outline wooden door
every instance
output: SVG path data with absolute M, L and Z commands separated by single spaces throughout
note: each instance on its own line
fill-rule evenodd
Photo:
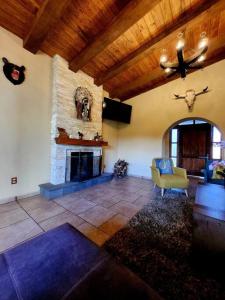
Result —
M 206 157 L 210 157 L 211 141 L 211 125 L 206 123 L 207 124 L 198 124 L 179 126 L 179 154 L 178 158 L 179 166 L 186 169 L 189 174 L 196 175 L 200 175 L 202 170 L 205 166 L 205 161 Z

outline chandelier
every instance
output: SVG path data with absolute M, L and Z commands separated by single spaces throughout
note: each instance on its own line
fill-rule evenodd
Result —
M 167 73 L 167 77 L 170 77 L 177 73 L 179 73 L 181 77 L 181 78 L 185 78 L 189 69 L 198 69 L 202 68 L 203 63 L 205 59 L 205 53 L 207 52 L 208 48 L 208 39 L 205 32 L 201 32 L 200 39 L 198 45 L 198 49 L 196 53 L 192 56 L 186 59 L 184 59 L 183 51 L 185 43 L 184 37 L 184 33 L 179 33 L 178 36 L 178 41 L 176 46 L 178 62 L 173 63 L 168 61 L 168 57 L 165 49 L 163 49 L 163 52 L 160 58 L 160 67 Z

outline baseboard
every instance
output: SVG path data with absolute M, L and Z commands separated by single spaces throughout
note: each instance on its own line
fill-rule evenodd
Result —
M 16 197 L 18 200 L 27 198 L 36 196 L 40 195 L 40 191 L 37 191 L 32 193 L 26 194 L 24 194 Z
M 25 194 L 18 196 L 4 198 L 0 199 L 0 204 L 4 204 L 14 201 L 18 199 L 23 199 L 36 196 L 41 194 L 40 193 L 38 190 L 37 192 L 29 193 L 30 194 Z
M 16 197 L 6 197 L 8 198 L 4 198 L 0 199 L 0 204 L 3 204 L 11 202 L 16 200 Z
M 133 177 L 138 178 L 151 180 L 152 179 L 151 176 L 144 176 L 132 174 L 128 174 L 128 177 Z

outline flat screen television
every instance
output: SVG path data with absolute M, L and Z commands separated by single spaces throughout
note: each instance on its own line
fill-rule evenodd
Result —
M 130 124 L 131 117 L 132 107 L 131 105 L 125 104 L 121 102 L 116 101 L 105 97 L 104 100 L 104 104 L 103 108 L 102 117 L 103 119 L 107 119 L 125 123 Z

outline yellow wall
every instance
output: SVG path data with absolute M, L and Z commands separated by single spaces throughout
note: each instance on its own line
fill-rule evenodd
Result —
M 3 62 L 1 58 L 0 65 L 0 149 L 0 203 L 7 201 L 12 197 L 38 192 L 38 185 L 49 181 L 50 167 L 50 133 L 51 99 L 51 58 L 42 53 L 34 55 L 24 49 L 22 45 L 22 40 L 0 27 L 0 58 L 5 57 L 11 62 L 26 67 L 26 79 L 21 85 L 15 86 L 9 81 L 5 77 L 2 71 Z M 18 176 L 18 184 L 12 186 L 10 180 L 14 176 Z
M 118 142 L 118 157 L 125 159 L 129 162 L 129 174 L 139 176 L 150 177 L 150 172 L 149 167 L 153 158 L 162 155 L 162 138 L 167 129 L 175 122 L 183 118 L 196 117 L 204 118 L 216 124 L 225 137 L 225 78 L 224 74 L 225 66 L 225 59 L 204 69 L 204 71 L 198 71 L 187 76 L 186 80 L 178 79 L 167 84 L 128 100 L 126 103 L 133 106 L 131 125 L 119 125 Z M 183 94 L 188 89 L 194 89 L 198 92 L 207 86 L 209 87 L 210 92 L 204 95 L 198 96 L 192 113 L 188 112 L 186 104 L 183 100 L 173 100 L 173 94 Z

